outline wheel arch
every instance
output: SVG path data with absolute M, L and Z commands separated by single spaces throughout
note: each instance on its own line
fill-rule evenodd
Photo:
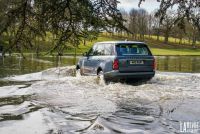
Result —
M 76 70 L 80 69 L 80 67 L 77 63 L 76 68 Z
M 98 67 L 97 70 L 97 76 L 99 72 L 104 70 L 101 68 L 103 67 Z

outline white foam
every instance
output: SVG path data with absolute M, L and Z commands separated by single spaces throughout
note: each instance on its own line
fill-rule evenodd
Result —
M 38 105 L 42 104 L 48 108 L 44 108 L 27 116 L 24 115 L 24 120 L 21 120 L 14 124 L 8 125 L 13 121 L 6 121 L 6 126 L 1 126 L 0 131 L 3 133 L 10 133 L 14 131 L 17 133 L 22 133 L 21 129 L 26 127 L 30 128 L 23 131 L 27 133 L 44 133 L 51 129 L 56 132 L 59 130 L 66 130 L 65 132 L 89 127 L 84 133 L 97 132 L 98 127 L 104 127 L 103 131 L 108 133 L 115 129 L 123 133 L 149 133 L 157 131 L 161 132 L 166 130 L 161 127 L 151 127 L 151 129 L 145 129 L 135 128 L 134 123 L 156 124 L 156 122 L 169 124 L 165 121 L 172 118 L 177 120 L 190 118 L 195 119 L 199 114 L 199 108 L 197 107 L 200 97 L 200 74 L 181 73 L 157 72 L 155 77 L 149 82 L 136 86 L 119 83 L 112 83 L 108 85 L 102 84 L 98 84 L 96 76 L 80 76 L 74 77 L 74 73 L 75 67 L 63 67 L 61 68 L 52 68 L 41 72 L 16 76 L 7 78 L 7 80 L 20 81 L 31 81 L 32 85 L 29 87 L 24 87 L 27 85 L 19 85 L 0 87 L 0 97 L 5 97 L 19 95 L 34 94 L 33 98 L 18 105 L 5 105 L 0 108 L 0 114 L 9 113 L 13 115 L 17 114 L 22 114 L 29 110 L 29 105 L 34 101 Z M 89 120 L 95 116 L 97 116 L 97 121 L 91 121 Z M 138 112 L 142 112 L 142 115 L 135 115 L 134 111 Z M 101 118 L 101 116 L 111 119 L 112 121 L 105 120 L 105 118 Z M 193 101 L 186 102 L 191 97 Z M 88 120 L 84 121 L 86 115 L 88 116 Z M 196 116 L 191 116 L 190 112 Z M 156 117 L 161 116 L 161 119 Z M 123 110 L 127 110 L 124 113 Z M 92 117 L 89 115 L 95 115 Z
M 27 85 L 16 85 L 14 86 L 8 86 L 0 87 L 0 97 L 6 97 L 18 95 L 26 95 L 31 93 L 31 89 L 30 91 L 29 88 L 26 88 L 18 89 Z
M 7 121 L 3 124 L 7 124 L 5 125 L 1 125 L 0 130 L 1 133 L 6 134 L 13 134 L 11 133 L 20 134 L 24 133 L 27 134 L 43 134 L 48 132 L 50 128 L 51 129 L 54 127 L 49 128 L 48 124 L 45 121 L 45 119 L 43 115 L 40 111 L 35 111 L 37 112 L 34 112 L 29 115 L 23 120 L 19 120 L 17 123 L 12 121 Z
M 22 75 L 18 75 L 10 77 L 7 77 L 2 80 L 17 81 L 29 81 L 46 80 L 52 80 L 62 78 L 68 76 L 72 76 L 75 72 L 74 73 L 75 69 L 73 66 L 68 66 L 70 67 L 61 67 L 48 69 L 41 72 L 26 74 Z
M 74 113 L 91 112 L 98 112 L 102 113 L 107 112 L 115 112 L 118 108 L 119 102 L 128 101 L 126 102 L 133 101 L 130 103 L 137 103 L 148 104 L 152 102 L 159 102 L 166 99 L 179 99 L 192 97 L 193 98 L 200 98 L 200 74 L 178 73 L 161 72 L 157 72 L 156 76 L 149 82 L 138 86 L 134 86 L 120 83 L 115 83 L 107 85 L 103 84 L 97 84 L 97 80 L 95 76 L 83 76 L 73 77 L 75 68 L 76 67 L 72 66 L 70 67 L 54 68 L 46 70 L 41 72 L 11 77 L 6 79 L 17 81 L 24 81 L 41 80 L 38 82 L 33 82 L 32 86 L 28 88 L 21 90 L 16 90 L 19 88 L 14 86 L 10 87 L 1 87 L 0 89 L 2 92 L 1 96 L 6 94 L 33 93 L 37 94 L 37 99 L 41 102 L 49 105 L 61 107 L 66 112 Z

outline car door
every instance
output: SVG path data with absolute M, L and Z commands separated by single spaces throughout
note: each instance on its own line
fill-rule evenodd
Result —
M 96 75 L 97 73 L 97 69 L 101 63 L 102 61 L 102 57 L 103 57 L 105 53 L 104 44 L 103 43 L 99 43 L 95 45 L 94 48 L 94 54 L 91 58 L 90 67 L 91 74 Z
M 82 62 L 82 73 L 86 75 L 89 75 L 90 73 L 90 69 L 91 71 L 90 66 L 91 62 L 90 64 L 91 60 L 92 57 L 94 52 L 93 47 L 87 52 L 87 53 L 84 58 Z
M 106 63 L 110 61 L 113 57 L 114 56 L 110 56 L 114 54 L 114 52 L 113 45 L 108 43 L 98 43 L 95 48 L 95 52 L 93 58 L 92 56 L 91 69 L 92 67 L 91 73 L 95 75 L 97 74 L 97 69 L 100 67 L 103 71 L 107 71 L 112 69 L 111 66 L 112 68 L 112 64 L 111 64 L 106 67 L 105 66 Z
M 96 68 L 99 61 L 98 58 L 101 54 L 102 49 L 101 48 L 100 46 L 99 48 L 99 44 L 94 44 L 94 45 L 89 51 L 86 57 L 83 62 L 84 70 L 83 68 L 84 72 L 83 73 L 87 75 L 93 75 L 97 74 L 95 72 L 95 68 Z

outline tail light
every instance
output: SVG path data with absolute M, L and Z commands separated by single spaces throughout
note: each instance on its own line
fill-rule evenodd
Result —
M 154 57 L 153 60 L 153 70 L 156 70 L 156 61 Z
M 117 59 L 116 58 L 113 62 L 113 70 L 118 70 L 119 68 L 119 60 Z

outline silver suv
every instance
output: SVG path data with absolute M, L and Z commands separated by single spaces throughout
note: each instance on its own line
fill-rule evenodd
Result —
M 84 55 L 78 62 L 76 68 L 78 70 L 80 70 L 80 74 L 83 75 L 103 75 L 104 80 L 108 81 L 109 80 L 115 81 L 117 80 L 138 79 L 143 79 L 147 80 L 152 78 L 155 74 L 155 60 L 150 50 L 147 45 L 143 42 L 127 41 L 111 41 L 107 42 L 101 42 L 95 43 L 91 49 L 87 52 Z

